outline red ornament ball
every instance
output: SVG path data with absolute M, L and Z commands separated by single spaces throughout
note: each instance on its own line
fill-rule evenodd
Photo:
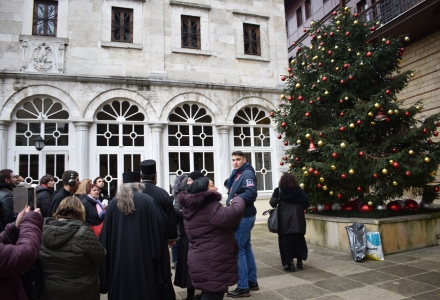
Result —
M 322 78 L 323 83 L 324 82 L 326 82 L 328 78 L 325 76 Z
M 398 151 L 398 149 L 394 147 L 393 149 L 392 147 L 392 152 L 395 153 L 399 152 Z
M 322 184 L 318 183 L 317 186 L 317 188 L 321 189 L 322 188 Z
M 269 113 L 270 117 L 274 117 L 275 113 L 272 111 Z
M 366 154 L 362 151 L 361 150 L 358 154 L 359 157 L 364 157 L 365 155 Z
M 315 104 L 314 103 L 313 100 L 310 100 L 309 103 L 311 105 Z
M 332 53 L 332 51 L 330 49 L 328 52 L 328 55 L 331 55 Z
M 281 78 L 281 81 L 285 81 L 286 79 L 286 77 L 285 76 L 281 76 L 280 80 Z
M 329 35 L 331 36 L 329 37 L 334 37 L 334 33 L 332 32 L 331 31 Z
M 280 164 L 282 167 L 284 164 L 284 162 L 281 161 Z
M 438 136 L 438 132 L 434 131 L 433 134 L 436 138 Z
M 428 131 L 425 127 L 422 131 L 422 133 L 426 134 Z
M 372 175 L 373 179 L 378 179 L 379 177 L 380 176 L 376 173 L 375 173 Z
M 356 125 L 361 125 L 362 123 L 362 121 L 361 120 L 357 120 L 356 123 Z
M 307 118 L 310 117 L 310 113 L 308 112 L 307 112 L 303 115 Z
M 432 144 L 432 140 L 430 139 L 428 139 L 427 142 L 428 144 Z
M 286 127 L 287 125 L 287 123 L 286 122 L 282 122 L 281 125 L 282 127 Z
M 342 79 L 340 82 L 340 84 L 344 84 L 346 82 Z
M 351 35 L 349 34 L 351 33 L 347 31 L 345 34 L 347 36 Z
M 342 100 L 341 98 L 339 101 L 340 104 L 343 104 L 344 102 L 343 98 Z
M 337 196 L 338 199 L 342 199 L 342 197 L 343 197 L 341 193 L 338 193 Z
M 401 204 L 399 202 L 395 201 L 390 201 L 387 205 L 387 209 L 395 212 L 399 212 L 403 209 Z
M 436 186 L 434 189 L 435 192 L 438 192 L 439 191 L 439 187 Z
M 354 205 L 352 203 L 348 202 L 346 204 L 345 202 L 342 206 L 342 211 L 351 211 L 355 210 Z
M 284 144 L 286 146 L 288 146 L 288 141 L 285 141 Z
M 324 135 L 321 131 L 319 134 L 320 137 L 323 137 Z
M 322 62 L 319 62 L 318 65 L 320 67 L 322 67 Z
M 344 68 L 348 68 L 349 66 L 349 64 L 347 63 L 343 65 Z
M 353 80 L 353 76 L 351 75 L 347 78 L 349 78 L 349 80 Z
M 364 212 L 370 212 L 374 210 L 375 209 L 374 206 L 370 206 L 366 203 L 360 203 L 359 206 L 359 211 Z
M 362 192 L 362 187 L 358 186 L 357 189 L 358 192 Z
M 332 209 L 332 207 L 333 203 L 326 203 L 324 206 L 324 211 L 331 211 Z
M 411 199 L 407 199 L 404 201 L 405 205 L 404 209 L 407 210 L 411 210 L 418 211 L 419 207 L 418 203 L 414 200 Z
M 348 176 L 344 173 L 342 173 L 340 177 L 342 178 L 340 179 L 346 179 L 347 177 Z
M 298 156 L 297 158 L 296 156 L 295 161 L 299 162 L 299 160 L 300 160 Z
M 388 47 L 391 43 L 388 39 L 385 43 Z
M 341 117 L 345 116 L 345 114 L 346 113 L 342 112 L 340 114 Z
M 338 12 L 334 11 L 333 10 L 332 15 L 336 16 L 338 14 L 336 13 Z
M 313 173 L 314 176 L 319 176 L 319 174 L 320 174 L 318 170 L 315 170 Z
M 283 138 L 282 137 L 281 134 L 278 134 L 277 137 L 279 139 Z
M 386 92 L 385 90 L 386 95 L 390 95 L 391 93 L 391 91 L 387 89 Z
M 393 165 L 393 167 L 397 169 L 398 167 L 399 169 L 400 165 L 398 162 L 394 162 Z
M 344 132 L 345 130 L 346 129 L 342 126 L 339 128 L 340 132 Z
M 368 51 L 370 52 L 367 52 L 366 56 L 369 57 L 373 56 L 372 55 L 372 52 Z
M 289 73 L 292 72 L 292 68 L 289 67 L 287 70 Z
M 286 161 L 287 161 L 288 157 L 287 159 L 287 156 L 283 156 L 283 160 Z
M 289 102 L 292 101 L 293 97 L 289 95 L 287 98 L 287 99 Z
M 410 112 L 406 111 L 404 114 L 406 117 L 410 117 L 411 116 Z
M 303 96 L 301 95 L 300 96 L 299 95 L 297 99 L 299 100 L 297 101 L 302 101 L 303 100 Z
M 331 157 L 332 155 L 332 158 L 336 159 L 338 156 L 339 155 L 335 152 L 333 153 L 332 153 Z
M 310 173 L 313 173 L 315 171 L 314 168 L 313 169 L 312 167 L 308 169 L 309 174 Z
M 412 175 L 410 171 L 406 171 L 405 174 L 406 177 L 410 177 Z

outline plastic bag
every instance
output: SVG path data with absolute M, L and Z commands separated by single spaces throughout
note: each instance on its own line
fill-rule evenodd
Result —
M 365 258 L 366 254 L 366 230 L 364 224 L 360 223 L 355 223 L 350 226 L 346 226 L 345 228 L 347 232 L 349 244 L 352 256 L 355 262 L 360 262 Z
M 367 242 L 367 249 L 366 258 L 372 260 L 380 261 L 384 260 L 384 256 L 383 251 L 381 244 L 381 241 L 379 232 L 368 232 L 366 236 Z

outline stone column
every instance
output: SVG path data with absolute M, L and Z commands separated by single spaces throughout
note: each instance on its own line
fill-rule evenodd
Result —
M 89 129 L 92 122 L 78 121 L 73 123 L 76 129 L 77 135 L 77 143 L 76 164 L 73 166 L 69 166 L 69 169 L 72 169 L 78 172 L 80 180 L 85 178 L 89 178 L 89 147 L 90 149 L 89 140 Z
M 164 188 L 167 192 L 169 189 L 163 186 L 164 184 L 164 177 L 165 169 L 164 171 L 163 138 L 163 130 L 168 123 L 148 123 L 149 126 L 152 132 L 151 140 L 152 148 L 152 158 L 148 157 L 145 159 L 153 159 L 156 161 L 157 179 L 157 186 Z
M 4 169 L 8 167 L 7 164 L 8 143 L 8 130 L 10 123 L 9 121 L 0 121 L 0 143 L 1 147 L 0 156 L 0 169 Z M 13 166 L 8 166 L 11 167 Z
M 219 189 L 219 193 L 226 193 L 226 189 L 223 184 L 225 179 L 229 178 L 231 171 L 231 156 L 229 144 L 229 134 L 232 126 L 226 125 L 218 125 L 217 127 L 219 148 L 218 146 L 219 160 L 217 165 L 219 169 L 219 174 L 217 174 L 217 178 L 221 181 L 217 184 L 216 184 Z

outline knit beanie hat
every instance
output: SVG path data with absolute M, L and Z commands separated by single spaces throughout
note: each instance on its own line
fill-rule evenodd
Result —
M 198 179 L 196 178 L 204 177 L 204 174 L 201 172 L 197 170 L 196 170 L 192 172 L 187 176 L 193 180 Z

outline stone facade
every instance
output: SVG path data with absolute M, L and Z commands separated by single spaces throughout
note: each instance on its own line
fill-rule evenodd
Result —
M 0 155 L 0 168 L 10 168 L 25 174 L 29 183 L 36 183 L 40 177 L 54 169 L 54 164 L 45 158 L 62 152 L 64 169 L 76 169 L 80 174 L 80 178 L 91 178 L 108 175 L 99 161 L 103 155 L 116 155 L 117 175 L 108 178 L 110 182 L 121 176 L 122 172 L 139 167 L 124 165 L 124 160 L 135 152 L 143 159 L 156 158 L 160 185 L 166 188 L 172 184 L 172 171 L 168 161 L 169 153 L 182 151 L 168 144 L 169 117 L 177 107 L 187 104 L 203 108 L 210 117 L 214 141 L 212 147 L 187 146 L 184 151 L 191 154 L 206 151 L 213 153 L 213 170 L 209 170 L 223 192 L 222 183 L 231 173 L 230 152 L 236 149 L 256 154 L 260 150 L 256 145 L 238 146 L 234 143 L 234 119 L 238 112 L 246 108 L 256 108 L 266 114 L 275 109 L 285 84 L 279 80 L 287 65 L 287 56 L 284 7 L 283 0 L 257 1 L 178 1 L 174 0 L 130 1 L 95 0 L 91 1 L 58 0 L 57 36 L 40 36 L 32 34 L 33 0 L 19 0 L 1 4 L 2 24 L 0 28 L 0 139 L 3 150 Z M 116 104 L 126 102 L 138 109 L 145 118 L 133 122 L 133 126 L 142 125 L 146 133 L 132 132 L 133 137 L 139 134 L 146 137 L 144 147 L 126 147 L 124 138 L 120 132 L 119 144 L 106 147 L 97 145 L 97 124 L 126 128 L 127 121 L 123 115 L 105 122 L 98 117 L 98 112 Z M 54 120 L 53 123 L 66 123 L 64 131 L 68 136 L 68 144 L 49 144 L 39 153 L 31 143 L 39 131 L 41 136 L 47 134 L 49 123 L 53 126 L 49 111 L 38 111 L 38 103 L 46 99 L 58 104 L 59 110 L 67 112 L 68 118 L 64 120 Z M 272 122 L 269 127 L 270 145 L 265 144 L 264 152 L 270 154 L 262 174 L 270 173 L 266 186 L 259 195 L 267 199 L 283 170 L 279 163 L 286 147 L 276 138 L 276 128 Z M 133 10 L 133 43 L 111 42 L 111 21 L 112 7 L 120 7 Z M 200 17 L 201 49 L 181 48 L 181 14 Z M 258 24 L 260 29 L 261 56 L 244 55 L 243 37 L 243 23 Z M 20 138 L 29 142 L 26 146 L 18 143 L 19 126 L 30 126 Z M 30 109 L 31 103 L 37 107 L 35 118 L 29 114 L 20 115 L 20 110 Z M 201 166 L 192 157 L 187 172 Z M 57 140 L 62 130 L 55 129 L 53 137 Z M 246 126 L 252 129 L 257 125 L 252 119 Z M 255 154 L 253 164 L 257 168 L 260 163 Z M 187 121 L 191 126 L 198 122 L 189 117 Z M 38 122 L 40 129 L 31 129 Z

